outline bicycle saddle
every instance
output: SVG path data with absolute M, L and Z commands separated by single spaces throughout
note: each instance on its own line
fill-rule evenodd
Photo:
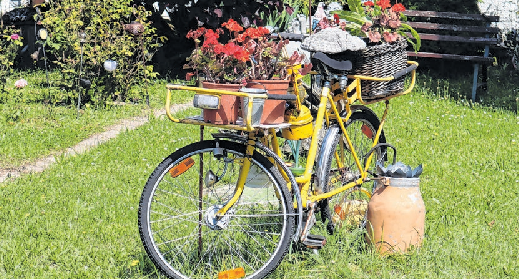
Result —
M 344 60 L 342 61 L 334 59 L 322 52 L 316 52 L 312 57 L 312 59 L 316 59 L 330 67 L 336 70 L 343 71 L 350 71 L 352 68 L 352 62 L 348 60 Z
M 313 69 L 322 75 L 328 76 L 337 75 L 335 74 L 341 75 L 350 74 L 353 67 L 352 61 L 348 60 L 339 60 L 332 57 L 322 52 L 317 52 L 313 54 L 311 61 L 313 66 Z

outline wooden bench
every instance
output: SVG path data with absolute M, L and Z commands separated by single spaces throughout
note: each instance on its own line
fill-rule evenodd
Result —
M 417 11 L 413 10 L 409 10 L 404 12 L 408 19 L 414 20 L 406 22 L 416 30 L 420 35 L 422 41 L 434 41 L 441 42 L 441 45 L 456 42 L 472 45 L 479 51 L 476 55 L 465 55 L 450 53 L 416 52 L 412 51 L 407 52 L 409 57 L 433 58 L 466 61 L 474 62 L 474 71 L 472 91 L 472 100 L 476 102 L 476 90 L 481 86 L 485 91 L 488 77 L 487 72 L 487 67 L 493 64 L 495 59 L 489 56 L 490 47 L 495 46 L 499 43 L 496 35 L 500 29 L 496 27 L 490 27 L 490 23 L 499 21 L 499 16 L 487 16 L 479 14 L 463 14 L 451 12 Z M 482 83 L 478 85 L 479 66 L 482 65 Z

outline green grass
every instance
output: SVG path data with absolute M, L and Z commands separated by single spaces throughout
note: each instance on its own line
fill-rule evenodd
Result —
M 18 96 L 15 101 L 11 100 L 6 103 L 0 104 L 0 167 L 16 167 L 72 146 L 87 138 L 93 134 L 104 131 L 106 127 L 117 123 L 122 119 L 137 116 L 150 115 L 150 109 L 146 104 L 124 105 L 110 105 L 105 108 L 99 108 L 95 109 L 90 106 L 82 106 L 79 114 L 75 105 L 65 106 L 52 106 L 28 100 L 24 97 L 46 90 L 38 85 L 37 79 L 42 77 L 28 75 L 29 86 L 22 89 L 7 88 L 9 94 Z M 155 109 L 163 108 L 165 96 L 165 81 L 156 81 L 149 86 L 150 100 L 150 108 Z M 173 96 L 172 103 L 183 103 L 188 101 L 191 93 L 183 91 Z M 7 84 L 14 84 L 14 78 L 7 79 Z
M 270 278 L 519 278 L 519 219 L 516 210 L 519 206 L 519 116 L 508 110 L 471 106 L 440 93 L 432 85 L 421 82 L 414 93 L 392 100 L 389 118 L 385 128 L 387 140 L 398 148 L 398 160 L 413 166 L 425 164 L 420 186 L 427 210 L 425 239 L 422 248 L 408 255 L 380 257 L 363 244 L 362 237 L 344 233 L 328 237 L 328 243 L 317 257 L 307 250 L 293 249 Z M 140 194 L 148 176 L 163 158 L 178 148 L 196 140 L 198 127 L 171 123 L 167 120 L 152 118 L 149 123 L 135 130 L 122 133 L 119 137 L 84 154 L 61 159 L 48 170 L 40 174 L 28 175 L 0 185 L 0 235 L 0 278 L 161 278 L 145 254 L 138 234 L 137 215 Z M 383 108 L 381 103 L 372 107 L 379 113 Z M 316 231 L 325 232 L 324 226 L 318 225 Z

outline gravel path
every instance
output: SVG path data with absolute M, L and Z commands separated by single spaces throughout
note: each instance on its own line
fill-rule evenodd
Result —
M 56 157 L 74 155 L 84 153 L 96 146 L 116 137 L 120 133 L 126 130 L 132 130 L 148 122 L 148 116 L 143 116 L 141 117 L 135 117 L 122 120 L 120 123 L 107 127 L 106 131 L 98 134 L 93 135 L 74 146 L 54 154 L 29 163 L 16 168 L 12 168 L 6 169 L 0 168 L 0 184 L 8 179 L 16 178 L 27 173 L 35 173 L 42 172 L 56 162 Z M 174 105 L 170 108 L 172 113 L 188 108 L 191 104 L 182 104 L 178 105 Z M 155 117 L 160 117 L 166 114 L 165 109 L 154 111 Z

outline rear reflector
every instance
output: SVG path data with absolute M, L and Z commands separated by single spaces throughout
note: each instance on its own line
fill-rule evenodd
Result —
M 244 269 L 240 267 L 232 270 L 224 271 L 218 273 L 218 279 L 236 279 L 240 278 L 245 277 L 245 273 Z

